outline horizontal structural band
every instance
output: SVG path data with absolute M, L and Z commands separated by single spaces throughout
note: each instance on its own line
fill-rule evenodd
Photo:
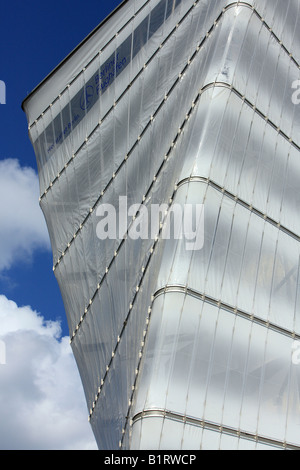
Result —
M 300 341 L 300 335 L 295 332 L 285 328 L 283 328 L 267 320 L 265 320 L 253 314 L 240 309 L 239 308 L 212 297 L 204 293 L 198 292 L 198 291 L 187 286 L 173 284 L 171 285 L 167 285 L 157 290 L 153 296 L 154 300 L 161 295 L 164 295 L 174 293 L 181 293 L 181 294 L 194 297 L 205 303 L 208 303 L 218 308 L 226 311 L 240 317 L 259 325 L 265 328 L 275 331 L 275 332 L 286 336 L 294 340 Z
M 162 420 L 171 420 L 184 424 L 199 427 L 207 430 L 216 432 L 234 437 L 251 441 L 256 443 L 286 450 L 300 450 L 300 447 L 291 443 L 285 442 L 249 432 L 230 427 L 223 424 L 219 424 L 193 417 L 191 417 L 167 410 L 155 409 L 145 410 L 135 415 L 132 419 L 132 427 L 137 421 L 151 418 L 153 419 L 158 418 Z
M 206 184 L 224 195 L 251 212 L 261 218 L 266 222 L 269 223 L 287 235 L 293 238 L 298 242 L 300 241 L 300 236 L 294 232 L 295 231 L 290 230 L 279 222 L 270 217 L 265 213 L 261 211 L 229 191 L 208 177 L 194 175 L 183 179 L 177 183 L 177 187 L 187 184 L 192 183 L 201 183 Z

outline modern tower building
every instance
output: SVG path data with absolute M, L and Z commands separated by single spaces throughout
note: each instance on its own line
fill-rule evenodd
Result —
M 100 449 L 300 449 L 300 108 L 300 0 L 255 0 L 231 2 L 227 0 L 129 0 L 124 2 L 80 44 L 24 101 L 30 136 L 37 159 L 41 189 L 40 202 L 46 219 L 52 243 L 55 275 L 62 293 L 70 331 L 70 341 L 79 368 L 89 410 L 89 418 Z M 193 222 L 187 232 L 185 216 L 188 212 Z M 178 235 L 174 227 L 179 221 L 184 230 Z M 166 232 L 166 221 L 172 222 L 174 231 Z M 152 208 L 158 209 L 159 220 L 152 217 Z

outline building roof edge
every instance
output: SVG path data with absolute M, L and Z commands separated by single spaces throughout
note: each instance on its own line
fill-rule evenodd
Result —
M 82 46 L 84 44 L 105 24 L 127 3 L 130 1 L 128 0 L 123 0 L 118 6 L 89 33 L 73 50 L 56 66 L 22 101 L 21 106 L 22 109 L 25 113 L 25 102 L 32 97 L 32 95 L 36 93 L 40 87 L 60 69 Z

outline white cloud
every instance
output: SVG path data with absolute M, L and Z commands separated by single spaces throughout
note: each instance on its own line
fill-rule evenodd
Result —
M 39 206 L 39 188 L 38 177 L 36 173 L 32 168 L 26 167 L 21 167 L 17 159 L 7 159 L 0 161 L 0 270 L 8 269 L 19 260 L 30 259 L 35 249 L 49 249 L 50 245 L 49 238 L 43 214 Z
M 96 449 L 96 443 L 87 419 L 87 409 L 81 383 L 73 355 L 67 337 L 61 338 L 60 324 L 52 321 L 46 322 L 41 315 L 35 312 L 29 307 L 18 307 L 16 303 L 0 294 L 0 339 L 5 346 L 5 364 L 0 364 L 0 449 L 36 450 L 41 449 Z

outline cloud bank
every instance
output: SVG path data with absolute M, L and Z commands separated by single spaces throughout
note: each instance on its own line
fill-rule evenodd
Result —
M 38 202 L 39 196 L 39 185 L 37 173 L 32 168 L 26 167 L 21 167 L 17 159 L 7 159 L 0 161 L 0 268 L 0 272 L 6 269 L 10 269 L 14 263 L 30 259 L 35 249 L 50 249 L 50 243 L 45 221 Z
M 80 379 L 67 337 L 61 338 L 61 332 L 59 322 L 45 321 L 43 317 L 29 307 L 18 307 L 15 303 L 0 294 L 0 341 L 5 347 L 5 364 L 0 364 L 0 449 L 13 450 L 22 450 L 57 449 L 61 450 L 76 449 L 85 450 L 97 448 L 90 426 L 87 419 L 88 413 Z

